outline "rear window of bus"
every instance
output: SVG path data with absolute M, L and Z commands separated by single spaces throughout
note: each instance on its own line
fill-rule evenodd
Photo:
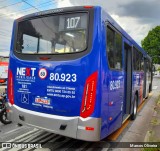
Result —
M 16 45 L 16 52 L 26 54 L 59 54 L 72 53 L 84 51 L 87 47 L 88 25 L 88 13 L 77 13 L 73 14 L 68 14 L 52 16 L 48 16 L 39 18 L 32 19 L 23 21 L 18 23 L 18 29 Z

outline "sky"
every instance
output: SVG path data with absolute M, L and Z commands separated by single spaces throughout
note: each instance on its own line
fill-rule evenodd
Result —
M 151 29 L 158 25 L 160 25 L 160 0 L 0 0 L 0 55 L 7 55 L 9 54 L 12 29 L 14 19 L 18 18 L 25 15 L 39 11 L 57 8 L 70 6 L 91 5 L 97 5 L 103 7 L 118 23 L 140 46 L 141 44 L 141 40 L 146 36 Z

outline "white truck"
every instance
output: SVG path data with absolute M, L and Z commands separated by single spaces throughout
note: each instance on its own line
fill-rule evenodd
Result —
M 0 82 L 1 84 L 6 82 L 8 78 L 8 67 L 9 57 L 0 56 Z

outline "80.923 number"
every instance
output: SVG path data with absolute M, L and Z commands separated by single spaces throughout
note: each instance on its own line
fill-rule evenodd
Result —
M 56 73 L 50 73 L 50 80 L 52 81 L 56 81 L 69 82 L 76 82 L 77 80 L 77 75 L 75 74 L 68 74 L 60 73 L 62 74 Z

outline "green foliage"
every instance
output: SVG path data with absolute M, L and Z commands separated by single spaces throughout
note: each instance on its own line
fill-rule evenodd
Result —
M 144 50 L 146 50 L 148 54 L 152 57 L 153 57 L 153 63 L 157 63 L 160 64 L 160 26 L 157 26 L 154 28 L 150 31 L 149 31 L 148 35 L 144 38 L 145 39 L 141 41 L 142 46 Z

